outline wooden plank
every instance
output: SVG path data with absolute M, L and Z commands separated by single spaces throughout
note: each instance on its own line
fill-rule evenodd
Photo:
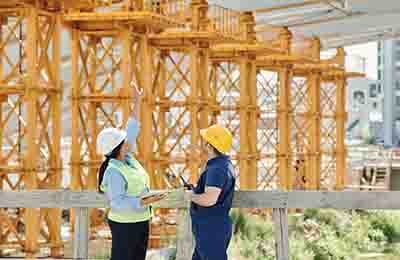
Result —
M 400 209 L 400 191 L 393 191 L 389 192 L 379 191 L 346 191 L 334 192 L 300 191 L 284 192 L 272 191 L 241 191 L 235 193 L 233 208 L 323 208 L 346 209 Z M 78 207 L 101 208 L 107 207 L 108 204 L 106 198 L 102 195 L 92 191 L 76 192 L 61 190 L 34 190 L 36 191 L 6 192 L 0 192 L 0 208 L 73 208 Z M 154 206 L 154 208 L 188 208 L 189 204 L 189 199 L 187 195 L 182 192 L 177 192 L 172 194 L 168 198 Z
M 191 225 L 191 220 L 189 212 L 189 210 L 180 210 L 177 231 L 177 253 L 176 260 L 184 260 L 191 259 L 192 257 L 193 252 L 194 244 Z
M 288 209 L 281 209 L 283 208 L 279 209 L 280 213 L 280 222 L 281 226 L 280 231 L 282 235 L 281 234 L 282 250 L 282 259 L 285 260 L 289 260 L 289 240 L 288 221 Z
M 274 231 L 275 243 L 275 247 L 276 259 L 279 260 L 280 260 L 280 256 L 284 253 L 281 252 L 283 251 L 282 244 L 282 239 L 281 237 L 282 235 L 280 231 L 280 213 L 279 209 L 275 208 L 274 210 L 273 208 L 273 216 L 272 214 L 275 229 Z
M 275 227 L 275 237 L 276 259 L 278 260 L 289 260 L 289 249 L 288 226 L 288 210 L 283 208 L 278 208 L 280 209 L 275 208 L 274 210 L 273 208 L 273 219 Z
M 45 190 L 37 190 L 29 192 L 25 191 L 21 192 L 0 192 L 0 208 L 15 208 L 19 207 L 24 208 L 66 208 L 64 209 L 79 207 L 85 207 L 102 208 L 107 206 L 107 202 L 104 196 L 94 192 L 76 192 L 60 190 L 55 191 Z
M 260 191 L 247 192 L 244 191 L 235 193 L 233 207 L 238 207 L 246 205 L 246 208 L 324 208 L 347 209 L 400 209 L 400 201 L 398 200 L 399 192 L 386 192 L 376 191 L 372 192 L 352 191 L 330 192 L 306 191 L 280 192 L 266 192 Z
M 75 208 L 74 211 L 75 216 L 74 217 L 75 223 L 74 230 L 73 255 L 74 259 L 88 259 L 89 227 L 89 209 L 87 208 Z

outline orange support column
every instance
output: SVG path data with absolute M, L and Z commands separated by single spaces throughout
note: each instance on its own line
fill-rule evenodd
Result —
M 88 143 L 89 147 L 89 157 L 90 162 L 95 162 L 98 158 L 96 149 L 97 139 L 97 108 L 98 102 L 90 100 L 89 106 L 88 118 L 89 136 L 93 139 Z M 97 75 L 96 75 L 98 63 L 97 52 L 97 44 L 99 40 L 96 36 L 89 37 L 89 46 L 90 50 L 89 55 L 89 61 L 90 73 L 88 76 L 88 82 L 89 86 L 90 94 L 94 95 L 98 93 L 96 88 L 97 82 Z M 97 190 L 97 168 L 91 164 L 89 170 L 89 176 L 88 174 L 86 189 L 91 190 Z M 91 211 L 92 217 L 93 220 L 95 211 Z
M 211 124 L 216 124 L 218 116 L 221 112 L 220 108 L 217 101 L 218 83 L 218 79 L 217 75 L 218 71 L 218 64 L 215 62 L 211 62 L 211 67 L 209 83 L 210 89 L 210 100 L 211 120 Z
M 71 113 L 71 161 L 71 181 L 70 186 L 72 191 L 79 191 L 82 189 L 81 168 L 80 148 L 79 135 L 79 121 L 80 93 L 79 64 L 80 38 L 80 34 L 79 30 L 75 29 L 71 29 L 71 39 L 70 43 L 71 49 Z M 72 208 L 70 211 L 71 219 L 71 226 L 73 231 L 74 216 L 74 212 Z
M 3 138 L 5 138 L 4 132 L 3 113 L 3 103 L 8 100 L 6 95 L 1 95 L 0 93 L 0 165 L 4 164 L 3 153 L 3 148 L 2 150 L 3 144 Z M 3 55 L 0 55 L 0 79 L 4 78 L 3 77 Z M 0 42 L 3 42 L 3 32 L 2 28 L 3 24 L 3 20 L 0 16 Z M 0 190 L 3 190 L 3 184 L 4 180 L 3 175 L 0 175 Z M 3 244 L 5 239 L 4 239 L 3 235 L 1 235 L 0 240 L 0 244 Z M 1 224 L 0 227 L 0 234 L 3 234 L 4 229 Z M 0 215 L 4 214 L 3 213 L 3 209 L 0 209 Z M 0 256 L 4 255 L 2 250 L 0 250 L 0 251 Z
M 210 87 L 208 68 L 209 70 L 209 53 L 208 49 L 203 48 L 205 49 L 201 49 L 200 60 L 200 68 L 199 66 L 200 74 L 199 80 L 200 96 L 201 103 L 200 106 L 200 128 L 203 129 L 208 127 L 209 125 L 209 116 L 210 112 L 209 101 L 209 91 Z
M 37 69 L 38 59 L 38 33 L 38 13 L 36 9 L 30 8 L 28 11 L 28 20 L 27 49 L 28 73 L 28 77 L 26 81 L 26 92 L 25 96 L 27 113 L 27 124 L 28 126 L 26 135 L 27 139 L 27 151 L 24 160 L 25 173 L 24 178 L 27 190 L 33 190 L 38 188 L 38 182 L 36 174 L 38 167 L 38 163 L 39 149 L 37 141 L 38 141 L 38 101 L 39 91 L 38 87 L 39 77 Z M 38 251 L 38 240 L 40 227 L 39 218 L 39 209 L 26 209 L 25 215 L 26 235 L 25 252 L 26 250 L 28 258 Z
M 166 176 L 167 165 L 165 161 L 168 155 L 167 152 L 166 134 L 167 132 L 166 116 L 169 109 L 164 103 L 167 102 L 166 91 L 166 80 L 167 74 L 165 66 L 167 54 L 163 51 L 160 54 L 160 61 L 159 59 L 160 64 L 159 69 L 160 69 L 159 74 L 160 72 L 159 81 L 158 92 L 159 98 L 161 102 L 159 114 L 159 141 L 160 139 L 159 146 L 159 152 L 160 160 L 157 171 L 158 171 L 157 180 L 157 188 L 162 189 L 166 189 L 165 180 L 164 182 L 163 176 Z
M 247 127 L 247 139 L 241 141 L 241 146 L 246 143 L 247 154 L 246 155 L 247 164 L 246 183 L 247 189 L 253 190 L 257 190 L 257 185 L 258 169 L 257 164 L 258 160 L 257 137 L 258 105 L 257 107 L 257 72 L 256 59 L 255 55 L 247 55 L 246 60 L 246 69 L 240 71 L 241 82 L 241 90 L 242 92 L 242 87 L 247 89 L 244 93 L 245 97 L 242 101 L 247 105 L 246 110 L 247 122 L 245 122 L 245 127 Z M 256 42 L 256 36 L 255 27 L 256 23 L 252 12 L 243 12 L 240 17 L 240 21 L 241 31 L 243 35 L 243 38 L 249 42 Z M 244 109 L 241 102 L 240 110 Z M 243 125 L 241 120 L 241 129 Z
M 291 107 L 290 103 L 291 97 L 291 73 L 288 67 L 279 69 L 278 73 L 279 85 L 278 124 L 279 137 L 278 154 L 278 168 L 279 184 L 279 188 L 283 190 L 291 190 L 291 178 L 290 174 L 291 170 L 291 165 L 290 128 L 290 119 Z
M 129 98 L 131 93 L 132 93 L 131 89 L 131 85 L 133 71 L 131 71 L 131 65 L 132 67 L 131 61 L 132 57 L 130 52 L 132 43 L 130 33 L 128 30 L 124 30 L 121 32 L 122 50 L 121 65 L 122 79 L 122 87 L 120 90 L 120 94 L 123 98 L 122 103 L 122 126 L 126 126 L 130 113 L 131 109 L 130 108 L 130 104 L 132 103 L 132 99 Z
M 153 58 L 151 46 L 150 46 L 148 37 L 144 35 L 141 37 L 140 42 L 142 73 L 141 72 L 142 85 L 144 94 L 142 107 L 141 112 L 141 119 L 142 123 L 140 140 L 141 148 L 141 152 L 143 155 L 143 160 L 144 166 L 147 171 L 151 177 L 151 187 L 154 187 L 154 171 L 153 150 L 153 146 L 154 142 L 153 138 L 152 117 L 155 101 L 154 103 L 153 86 Z
M 248 90 L 249 76 L 249 72 L 248 61 L 245 57 L 240 60 L 240 99 L 239 103 L 240 127 L 240 151 L 239 155 L 240 187 L 241 190 L 247 190 L 251 189 L 249 182 L 250 175 L 249 171 L 248 158 L 249 151 L 248 132 L 248 115 L 249 95 Z
M 75 115 L 79 115 L 80 86 L 79 77 L 79 64 L 78 66 L 80 33 L 77 29 L 71 29 L 71 75 L 72 79 L 71 83 L 72 87 L 71 94 L 71 114 L 73 115 L 71 118 L 71 177 L 71 189 L 74 191 L 78 191 L 81 189 L 80 162 L 80 155 L 79 132 L 79 117 Z
M 249 105 L 250 105 L 248 130 L 249 132 L 249 150 L 250 154 L 249 163 L 249 188 L 253 190 L 257 190 L 258 176 L 258 164 L 259 154 L 258 150 L 257 143 L 258 116 L 259 110 L 257 102 L 257 67 L 255 61 L 251 60 L 249 63 L 249 78 L 248 82 L 249 92 Z
M 192 45 L 189 51 L 190 53 L 190 67 L 191 81 L 189 101 L 189 108 L 191 120 L 190 119 L 191 139 L 191 144 L 196 145 L 200 145 L 200 137 L 199 133 L 200 127 L 208 127 L 207 116 L 207 108 L 200 113 L 200 118 L 198 114 L 200 111 L 200 105 L 199 98 L 200 94 L 207 94 L 208 85 L 208 65 L 209 55 L 207 50 L 208 44 L 203 49 L 203 42 L 198 41 Z M 208 0 L 193 0 L 190 6 L 192 14 L 192 31 L 198 32 L 200 31 L 205 32 L 209 23 L 207 16 L 208 10 Z M 200 158 L 189 158 L 190 180 L 191 183 L 195 183 L 199 176 Z
M 291 102 L 291 90 L 292 74 L 291 67 L 288 65 L 279 69 L 278 70 L 279 91 L 278 114 L 278 129 L 279 133 L 278 156 L 278 166 L 279 188 L 282 190 L 291 190 L 293 181 L 291 174 L 291 162 L 292 158 L 291 149 L 291 115 L 292 111 Z M 280 47 L 288 54 L 290 54 L 290 49 L 292 38 L 292 34 L 288 29 L 284 29 L 280 35 Z
M 191 85 L 189 101 L 189 108 L 191 120 L 190 119 L 191 139 L 191 144 L 196 145 L 200 144 L 199 131 L 198 113 L 199 111 L 199 101 L 198 103 L 200 84 L 199 86 L 200 72 L 201 69 L 199 65 L 200 55 L 200 49 L 194 46 L 190 51 L 190 59 Z M 190 180 L 193 184 L 197 181 L 199 173 L 199 158 L 194 158 L 192 153 L 189 163 L 190 173 Z
M 321 159 L 322 155 L 321 148 L 321 92 L 320 88 L 321 82 L 321 72 L 317 71 L 311 71 L 307 77 L 307 87 L 308 85 L 307 98 L 309 106 L 307 119 L 310 123 L 308 137 L 310 148 L 309 150 L 310 154 L 306 155 L 307 170 L 310 174 L 307 177 L 306 188 L 313 190 L 319 190 L 321 182 Z M 319 60 L 320 58 L 320 43 L 319 39 L 313 39 L 312 43 L 312 55 L 314 59 Z
M 52 19 L 56 19 L 55 24 L 55 28 L 53 32 L 52 65 L 52 71 L 54 78 L 54 86 L 57 92 L 51 95 L 50 101 L 52 122 L 52 145 L 53 147 L 50 159 L 50 165 L 53 173 L 50 177 L 50 184 L 52 189 L 57 189 L 61 187 L 62 179 L 61 145 L 61 123 L 62 111 L 61 107 L 62 91 L 63 86 L 61 80 L 60 73 L 61 61 L 60 46 L 61 48 L 60 37 L 62 25 L 61 22 L 61 16 L 57 15 Z M 62 226 L 61 217 L 61 209 L 50 209 L 46 219 L 50 230 L 50 240 L 54 243 L 51 247 L 51 257 L 61 257 L 62 253 L 61 224 Z
M 347 119 L 346 106 L 346 77 L 343 75 L 335 78 L 336 90 L 336 152 L 336 189 L 340 190 L 344 189 L 345 181 L 345 176 L 347 171 L 346 162 L 346 157 L 347 153 L 345 143 L 345 124 Z M 336 56 L 337 64 L 345 71 L 345 58 L 346 54 L 343 48 L 337 48 L 337 52 Z
M 345 94 L 346 88 L 346 78 L 338 78 L 336 81 L 336 133 L 337 137 L 336 150 L 336 190 L 343 190 L 344 186 L 344 179 L 346 172 L 346 159 L 345 136 L 345 129 L 346 115 L 345 106 L 346 92 Z
M 316 190 L 320 189 L 321 175 L 320 177 L 321 167 L 321 129 L 320 96 L 320 78 L 319 73 L 314 72 L 307 77 L 308 93 L 307 93 L 309 101 L 310 108 L 309 109 L 309 116 L 307 120 L 310 120 L 310 126 L 308 135 L 310 148 L 310 154 L 306 156 L 307 165 L 309 166 L 308 170 L 310 174 L 307 179 L 306 186 L 307 189 Z

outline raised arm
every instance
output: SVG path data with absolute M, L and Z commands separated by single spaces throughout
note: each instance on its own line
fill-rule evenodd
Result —
M 139 134 L 140 130 L 140 109 L 143 92 L 135 88 L 137 87 L 133 87 L 133 94 L 134 96 L 132 102 L 133 100 L 133 105 L 134 105 L 132 113 L 128 121 L 126 130 L 127 134 L 127 140 L 131 151 L 135 151 L 136 145 L 136 140 Z
M 133 99 L 133 103 L 134 107 L 132 112 L 131 117 L 135 119 L 139 122 L 140 122 L 140 108 L 143 95 L 143 90 L 138 90 L 134 85 L 133 90 L 134 90 L 133 93 L 134 94 Z

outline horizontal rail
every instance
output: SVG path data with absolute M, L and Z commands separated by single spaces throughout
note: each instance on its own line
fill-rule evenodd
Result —
M 301 209 L 310 208 L 354 209 L 379 209 L 383 210 L 396 209 L 400 209 L 400 191 L 393 191 L 389 192 L 385 191 L 347 191 L 335 192 L 313 191 L 293 191 L 289 192 L 269 191 L 237 191 L 234 197 L 233 208 L 297 208 Z M 7 192 L 0 192 L 0 208 L 100 208 L 108 207 L 107 199 L 102 195 L 93 191 L 88 191 L 76 192 L 64 190 L 37 190 L 35 191 Z M 189 196 L 182 191 L 172 192 L 163 202 L 154 205 L 158 208 L 189 208 Z
M 269 191 L 237 191 L 234 197 L 233 208 L 273 208 L 273 218 L 275 226 L 276 260 L 289 260 L 288 215 L 288 208 L 323 208 L 346 209 L 400 209 L 400 192 L 396 191 L 386 192 L 379 191 L 371 192 L 348 191 L 336 192 L 310 191 L 293 191 L 289 192 Z M 0 208 L 74 208 L 74 230 L 73 255 L 74 259 L 88 259 L 89 233 L 90 222 L 89 213 L 89 208 L 104 208 L 108 206 L 108 202 L 104 196 L 94 191 L 73 192 L 66 190 L 38 190 L 34 191 L 10 192 L 0 192 Z M 189 209 L 189 195 L 182 190 L 171 192 L 165 200 L 154 207 L 163 208 L 180 208 L 177 232 L 177 260 L 185 260 L 190 259 L 194 246 Z

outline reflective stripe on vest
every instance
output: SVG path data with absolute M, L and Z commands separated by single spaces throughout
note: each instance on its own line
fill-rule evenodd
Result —
M 129 165 L 126 163 L 121 164 L 117 164 L 110 162 L 108 167 L 111 167 L 119 171 L 124 178 L 127 184 L 126 191 L 129 196 L 137 197 L 145 191 L 149 191 L 150 180 L 148 175 L 143 167 L 134 159 L 129 158 Z M 140 208 L 138 211 L 118 211 L 111 209 L 108 214 L 108 218 L 113 221 L 121 223 L 133 223 L 145 221 L 149 220 L 151 216 L 151 212 L 149 208 L 141 210 Z M 107 187 L 102 187 L 102 190 L 106 191 Z

